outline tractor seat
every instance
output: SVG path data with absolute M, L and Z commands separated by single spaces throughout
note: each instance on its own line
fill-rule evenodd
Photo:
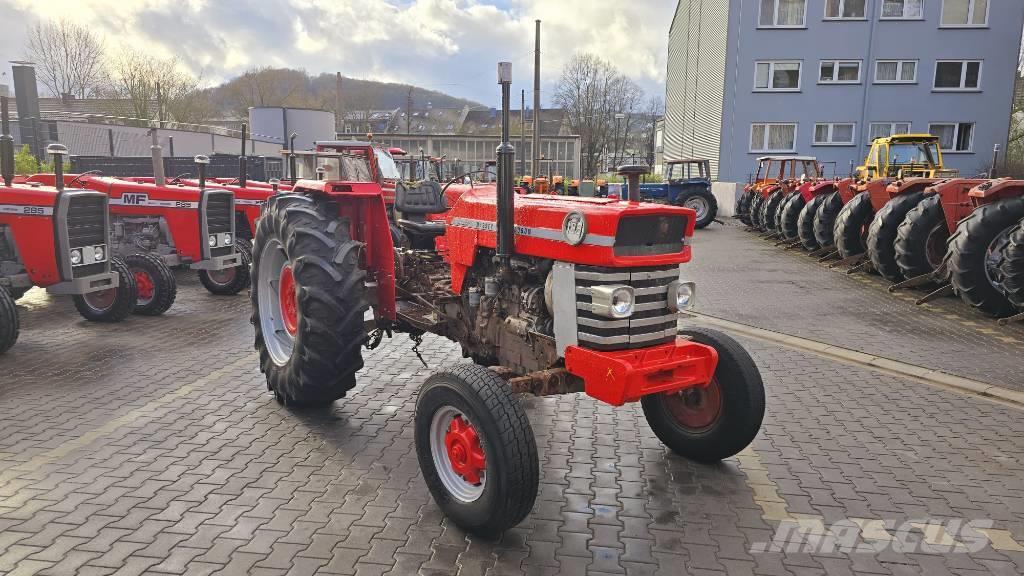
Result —
M 396 184 L 395 208 L 399 213 L 401 217 L 396 220 L 398 226 L 409 233 L 421 236 L 439 236 L 445 233 L 445 223 L 441 221 L 427 221 L 426 215 L 446 212 L 448 208 L 444 200 L 441 186 L 438 182 L 430 181 L 422 181 L 413 186 L 407 186 L 401 182 Z
M 446 229 L 445 221 L 408 220 L 410 219 L 398 219 L 397 223 L 399 227 L 414 234 L 426 236 L 439 236 L 444 234 Z

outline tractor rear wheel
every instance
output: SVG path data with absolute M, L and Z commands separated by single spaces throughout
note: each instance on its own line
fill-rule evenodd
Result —
M 773 232 L 777 230 L 777 214 L 784 199 L 784 193 L 780 190 L 772 193 L 764 203 L 762 209 L 762 225 L 765 231 L 769 232 Z
M 675 201 L 676 205 L 693 209 L 696 213 L 696 219 L 695 226 L 698 230 L 704 228 L 713 222 L 717 215 L 718 206 L 717 200 L 710 191 L 702 189 L 690 190 L 679 194 Z
M 118 287 L 72 297 L 74 303 L 81 316 L 90 321 L 111 323 L 122 321 L 132 314 L 136 307 L 138 296 L 137 286 L 134 274 L 122 258 L 112 257 L 110 261 L 111 270 L 118 274 Z
M 1023 219 L 1011 236 L 1009 245 L 1005 248 L 1003 261 L 1000 268 L 1003 277 L 1002 286 L 1007 297 L 1014 306 L 1020 311 L 1024 311 L 1024 221 Z
M 17 309 L 14 298 L 5 290 L 0 289 L 0 354 L 2 354 L 12 347 L 18 339 L 20 327 Z
M 487 536 L 496 536 L 520 523 L 532 510 L 539 488 L 539 463 L 535 437 L 523 406 L 504 379 L 490 369 L 472 364 L 459 364 L 431 375 L 420 390 L 414 418 L 414 441 L 421 472 L 434 499 L 445 515 L 466 531 Z
M 799 223 L 801 212 L 807 203 L 802 194 L 796 191 L 786 202 L 781 212 L 780 223 L 780 230 L 784 238 L 788 240 L 793 240 L 799 238 Z
M 730 336 L 714 330 L 704 329 L 681 330 L 679 335 L 688 336 L 695 342 L 713 347 L 718 353 L 718 363 L 710 384 L 673 393 L 660 393 L 641 397 L 641 403 L 645 417 L 657 437 L 674 452 L 684 457 L 701 462 L 713 462 L 735 455 L 751 443 L 760 429 L 765 410 L 765 393 L 762 378 L 754 361 L 742 346 Z
M 355 373 L 364 366 L 360 350 L 368 338 L 362 317 L 368 306 L 365 295 L 365 272 L 360 266 L 361 243 L 350 239 L 348 220 L 340 218 L 324 204 L 306 196 L 295 194 L 282 194 L 269 199 L 258 226 L 253 252 L 252 321 L 255 328 L 255 347 L 260 356 L 261 369 L 278 401 L 287 405 L 325 405 L 343 397 L 356 383 Z
M 814 232 L 814 219 L 819 208 L 829 195 L 822 194 L 814 197 L 811 201 L 805 204 L 798 215 L 797 228 L 797 235 L 805 249 L 809 251 L 813 251 L 817 250 L 821 247 L 816 238 Z
M 749 190 L 743 192 L 737 200 L 735 208 L 735 212 L 738 219 L 743 223 L 747 225 L 751 225 L 750 212 L 750 208 L 753 197 L 753 193 Z
M 207 270 L 200 270 L 198 274 L 199 280 L 210 293 L 216 295 L 235 295 L 250 286 L 250 268 L 252 260 L 252 246 L 249 240 L 237 238 L 235 244 L 236 251 L 240 256 L 241 262 L 238 266 L 215 271 Z
M 1010 315 L 1015 309 L 1001 289 L 1002 275 L 1000 268 L 1004 249 L 1008 246 L 1011 233 L 1024 216 L 1024 196 L 1004 199 L 978 207 L 967 217 L 960 221 L 948 244 L 947 260 L 951 282 L 956 293 L 969 305 L 996 317 Z
M 750 207 L 750 214 L 751 226 L 756 229 L 759 230 L 763 229 L 761 218 L 761 211 L 764 201 L 764 196 L 759 192 L 754 192 L 751 200 Z
M 869 227 L 867 243 L 867 250 L 873 266 L 883 277 L 892 282 L 899 282 L 903 280 L 904 276 L 897 262 L 896 244 L 899 228 L 910 211 L 918 204 L 924 196 L 923 192 L 914 192 L 894 197 L 882 207 L 874 217 Z
M 163 315 L 174 303 L 177 291 L 176 280 L 171 270 L 159 257 L 146 253 L 140 253 L 127 256 L 125 261 L 135 278 L 138 295 L 134 313 L 138 315 L 151 316 Z
M 822 202 L 814 216 L 814 221 L 813 228 L 814 236 L 818 244 L 823 247 L 832 247 L 835 243 L 835 238 L 834 233 L 836 220 L 843 207 L 843 202 L 838 190 L 826 196 L 826 199 Z
M 868 227 L 874 215 L 873 209 L 868 192 L 862 192 L 857 195 L 841 209 L 836 220 L 834 231 L 835 244 L 841 258 L 848 258 L 865 252 L 867 248 L 867 235 Z
M 949 238 L 949 232 L 939 197 L 936 193 L 925 198 L 912 209 L 899 226 L 895 245 L 896 261 L 904 277 L 909 279 L 932 273 L 941 265 L 947 250 L 947 242 Z

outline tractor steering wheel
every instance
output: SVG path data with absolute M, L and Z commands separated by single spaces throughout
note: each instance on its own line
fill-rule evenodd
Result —
M 190 176 L 191 176 L 191 174 L 186 172 L 179 175 L 173 178 L 169 183 L 169 185 L 173 185 L 178 184 L 184 179 Z
M 80 178 L 87 175 L 96 174 L 101 174 L 101 170 L 89 170 L 78 175 L 73 179 L 72 179 L 68 185 L 68 187 L 74 187 L 76 183 L 81 183 Z

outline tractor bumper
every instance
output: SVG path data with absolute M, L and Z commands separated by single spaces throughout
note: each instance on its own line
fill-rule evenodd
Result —
M 190 264 L 190 269 L 205 270 L 211 270 L 216 271 L 236 267 L 241 264 L 241 255 L 236 252 L 229 255 L 212 257 L 210 259 L 204 260 Z
M 678 336 L 675 342 L 640 349 L 613 351 L 598 351 L 576 346 L 568 346 L 564 353 L 566 370 L 584 381 L 585 391 L 589 396 L 615 406 L 639 400 L 643 396 L 656 393 L 672 392 L 696 386 L 704 386 L 710 382 L 717 366 L 718 354 L 713 348 Z
M 57 295 L 80 295 L 118 287 L 119 285 L 119 278 L 117 272 L 107 272 L 63 282 L 46 287 L 47 292 Z

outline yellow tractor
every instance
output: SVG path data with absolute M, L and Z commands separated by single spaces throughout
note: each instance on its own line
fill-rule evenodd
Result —
M 857 167 L 856 179 L 866 181 L 882 178 L 890 179 L 923 178 L 945 178 L 958 176 L 957 170 L 948 170 L 943 167 L 942 157 L 938 137 L 930 134 L 900 134 L 874 139 L 864 165 Z

